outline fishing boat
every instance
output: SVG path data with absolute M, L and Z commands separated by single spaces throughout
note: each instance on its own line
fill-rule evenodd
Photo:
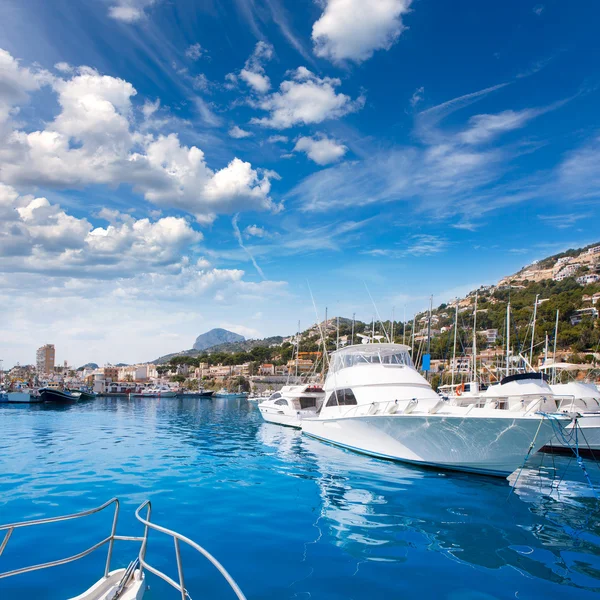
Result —
M 259 410 L 263 419 L 268 422 L 292 427 L 301 428 L 301 423 L 304 418 L 315 417 L 323 404 L 325 393 L 321 387 L 313 384 L 284 386 L 280 391 L 273 394 L 258 405 Z
M 47 387 L 39 389 L 40 397 L 42 402 L 54 403 L 69 404 L 77 402 L 81 399 L 81 392 L 62 390 L 56 387 Z
M 238 600 L 246 600 L 238 585 L 217 559 L 205 549 L 183 535 L 151 522 L 152 507 L 150 501 L 143 502 L 135 512 L 136 519 L 144 526 L 143 535 L 132 536 L 118 535 L 117 530 L 120 502 L 115 497 L 98 507 L 74 514 L 9 524 L 0 526 L 0 536 L 4 535 L 0 545 L 0 556 L 7 547 L 12 534 L 21 529 L 84 518 L 101 512 L 110 507 L 114 509 L 110 534 L 84 551 L 69 557 L 0 573 L 0 579 L 27 573 L 73 562 L 85 557 L 103 546 L 107 546 L 107 556 L 102 569 L 100 578 L 84 592 L 70 600 L 142 600 L 148 587 L 146 573 L 158 576 L 179 592 L 182 598 L 191 598 L 189 590 L 185 587 L 180 545 L 187 545 L 201 554 L 215 567 L 227 582 Z M 173 538 L 178 577 L 176 581 L 147 562 L 146 555 L 149 530 L 154 530 Z M 114 541 L 127 541 L 139 544 L 139 551 L 132 555 L 133 559 L 126 568 L 111 569 Z M 54 582 L 48 581 L 47 585 L 59 596 L 60 579 Z M 45 543 L 40 539 L 39 544 Z M 88 528 L 81 528 L 87 532 Z
M 79 393 L 80 395 L 80 401 L 87 400 L 92 400 L 96 398 L 97 394 L 89 389 L 87 388 L 81 388 L 79 389 L 68 389 L 67 391 L 74 393 Z
M 516 412 L 472 405 L 467 407 L 455 406 L 441 398 L 412 364 L 408 346 L 390 343 L 373 343 L 345 347 L 332 353 L 324 388 L 326 399 L 317 417 L 302 419 L 302 432 L 317 439 L 373 456 L 422 465 L 506 477 L 522 465 L 530 452 L 539 450 L 556 434 L 556 427 L 564 427 L 571 419 L 560 414 L 547 419 L 535 405 Z

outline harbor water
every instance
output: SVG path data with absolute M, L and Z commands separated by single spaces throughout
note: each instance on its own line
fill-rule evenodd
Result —
M 594 495 L 574 459 L 537 454 L 524 470 L 513 493 L 507 480 L 400 465 L 356 454 L 303 437 L 300 431 L 263 423 L 255 404 L 239 399 L 143 399 L 105 398 L 66 407 L 1 405 L 0 410 L 0 523 L 55 516 L 92 508 L 117 495 L 121 501 L 118 534 L 141 535 L 142 529 L 133 516 L 134 509 L 147 498 L 153 502 L 153 521 L 188 536 L 213 553 L 231 573 L 249 599 L 307 599 L 442 598 L 452 600 L 595 598 L 600 590 L 600 522 Z M 15 531 L 0 561 L 0 571 L 76 554 L 108 535 L 112 516 L 109 512 L 78 521 Z M 62 600 L 82 592 L 102 575 L 106 553 L 104 548 L 73 564 L 0 580 L 0 599 L 40 598 Z M 193 598 L 233 598 L 213 567 L 191 551 L 183 551 L 186 585 Z M 176 579 L 177 572 L 172 540 L 151 534 L 147 560 Z M 139 549 L 133 542 L 116 542 L 112 568 L 126 566 Z M 178 593 L 150 574 L 148 599 L 178 598 Z M 600 483 L 600 467 L 590 460 L 586 465 L 596 488 Z

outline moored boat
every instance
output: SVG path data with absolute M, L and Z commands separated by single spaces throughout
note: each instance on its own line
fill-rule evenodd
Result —
M 225 398 L 248 398 L 248 392 L 239 391 L 235 392 L 236 391 L 228 391 L 225 387 L 214 393 L 214 397 Z
M 81 392 L 76 392 L 47 387 L 40 389 L 40 397 L 42 402 L 47 402 L 67 404 L 78 402 L 81 398 Z
M 303 419 L 316 416 L 322 405 L 325 393 L 321 387 L 313 384 L 297 385 L 285 386 L 278 392 L 273 393 L 270 398 L 259 403 L 258 407 L 262 417 L 267 422 L 299 428 Z
M 326 400 L 317 417 L 302 419 L 302 432 L 318 439 L 373 456 L 429 466 L 505 477 L 522 465 L 529 452 L 538 450 L 553 437 L 556 427 L 562 427 L 571 420 L 565 415 L 547 419 L 535 406 L 514 412 L 490 407 L 454 406 L 439 397 L 413 365 L 406 345 L 379 343 L 346 347 L 333 353 L 324 387 Z

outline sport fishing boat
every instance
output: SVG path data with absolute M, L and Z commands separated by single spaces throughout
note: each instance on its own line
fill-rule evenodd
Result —
M 315 417 L 323 404 L 325 393 L 321 387 L 313 384 L 299 385 L 284 386 L 280 391 L 273 394 L 258 405 L 262 418 L 267 422 L 301 428 L 301 423 L 304 418 Z
M 217 569 L 227 582 L 238 600 L 246 600 L 240 588 L 223 566 L 207 550 L 180 534 L 151 522 L 151 501 L 144 501 L 135 512 L 135 517 L 144 527 L 143 536 L 126 536 L 117 534 L 117 528 L 120 504 L 118 498 L 113 498 L 100 506 L 80 513 L 22 522 L 0 526 L 0 536 L 4 533 L 3 539 L 0 543 L 0 557 L 6 548 L 12 534 L 24 528 L 79 519 L 98 513 L 110 507 L 115 507 L 110 534 L 79 554 L 45 563 L 21 568 L 6 572 L 0 573 L 0 579 L 78 561 L 103 546 L 107 546 L 107 557 L 102 571 L 102 575 L 88 590 L 70 600 L 142 600 L 147 589 L 146 572 L 157 575 L 180 593 L 182 598 L 191 598 L 189 590 L 185 586 L 180 546 L 184 544 L 199 552 Z M 178 576 L 178 582 L 146 562 L 149 529 L 151 529 L 173 538 Z M 139 543 L 140 548 L 127 567 L 111 570 L 114 541 L 126 541 Z M 46 584 L 56 590 L 61 581 Z M 141 514 L 146 509 L 145 515 Z
M 419 374 L 412 364 L 408 346 L 388 343 L 372 343 L 345 347 L 332 353 L 329 369 L 324 387 L 326 401 L 316 417 L 302 419 L 302 431 L 310 436 L 369 455 L 416 464 L 505 477 L 522 465 L 530 452 L 538 450 L 555 435 L 555 428 L 564 426 L 571 420 L 564 415 L 546 419 L 536 406 L 514 412 L 490 407 L 454 406 L 438 396 L 424 377 Z

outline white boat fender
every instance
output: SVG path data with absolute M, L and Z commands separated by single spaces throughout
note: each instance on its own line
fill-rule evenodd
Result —
M 429 409 L 429 414 L 435 414 L 446 404 L 444 400 L 440 399 L 436 404 Z
M 412 413 L 415 408 L 416 408 L 418 404 L 418 400 L 416 398 L 412 398 L 407 404 L 407 405 L 402 412 L 404 413 L 402 414 L 408 414 Z
M 387 411 L 390 414 L 394 414 L 397 412 L 398 408 L 398 400 L 396 399 L 393 404 L 390 405 Z
M 378 413 L 378 406 L 373 402 L 370 407 L 368 413 L 370 415 L 374 415 Z

